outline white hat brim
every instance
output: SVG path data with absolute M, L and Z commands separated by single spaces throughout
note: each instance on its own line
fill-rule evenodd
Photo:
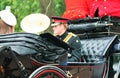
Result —
M 54 22 L 56 23 L 52 23 L 51 26 L 53 27 L 62 23 L 58 22 Z
M 33 14 L 28 15 L 22 19 L 21 23 L 21 27 L 25 32 L 32 33 L 36 33 L 41 32 L 45 30 L 49 27 L 50 23 L 50 21 L 49 17 L 43 14 L 37 13 Z
M 0 16 L 3 21 L 7 24 L 11 26 L 15 26 L 17 23 L 16 17 L 14 16 L 15 15 L 10 12 L 5 10 L 1 10 L 3 11 L 0 11 Z

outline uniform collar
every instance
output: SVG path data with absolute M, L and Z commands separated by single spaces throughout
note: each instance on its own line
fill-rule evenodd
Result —
M 57 36 L 60 40 L 64 40 L 64 37 L 65 39 L 68 34 L 67 30 L 63 35 L 59 36 Z

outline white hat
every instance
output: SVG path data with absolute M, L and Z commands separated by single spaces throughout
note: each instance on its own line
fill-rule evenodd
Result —
M 10 7 L 7 6 L 5 10 L 0 11 L 0 18 L 7 24 L 11 26 L 15 26 L 17 22 L 16 18 L 12 12 L 11 14 Z
M 49 17 L 43 14 L 39 13 L 34 13 L 36 14 L 32 14 L 28 15 L 22 19 L 21 24 L 21 28 L 26 32 L 32 33 L 36 33 L 41 32 L 45 30 L 49 27 L 50 23 L 50 21 Z

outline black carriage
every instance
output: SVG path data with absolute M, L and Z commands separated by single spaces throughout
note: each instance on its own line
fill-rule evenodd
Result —
M 81 53 L 80 62 L 68 62 L 67 59 L 67 53 L 70 49 L 70 47 L 65 43 L 59 40 L 50 34 L 46 33 L 39 35 L 34 34 L 30 33 L 16 33 L 12 34 L 0 35 L 0 78 L 112 78 L 116 76 L 115 78 L 119 77 L 119 65 L 120 67 L 119 60 L 119 49 L 120 51 L 119 35 L 112 34 L 109 32 L 110 28 L 109 26 L 113 25 L 113 23 L 104 21 L 104 23 L 99 21 L 98 23 L 98 19 L 93 19 L 92 19 L 92 23 L 91 20 L 89 25 L 88 21 L 88 19 L 86 24 L 83 20 L 75 21 L 70 21 L 69 30 L 69 32 L 71 28 L 73 32 L 75 30 L 80 31 L 84 30 L 84 32 L 81 36 L 80 32 L 76 32 L 80 37 L 81 38 L 82 48 Z M 81 25 L 80 21 L 84 22 L 85 26 Z M 74 28 L 74 23 L 77 23 L 75 27 Z M 100 32 L 102 31 L 106 31 L 104 33 Z M 82 29 L 78 28 L 82 26 Z M 96 20 L 97 20 L 97 24 L 96 25 Z M 92 27 L 88 26 L 91 25 Z

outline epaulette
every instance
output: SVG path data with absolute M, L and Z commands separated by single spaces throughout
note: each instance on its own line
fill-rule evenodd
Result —
M 73 33 L 69 32 L 68 34 L 73 36 L 75 37 L 78 36 Z
M 71 36 L 76 37 L 76 35 L 70 32 L 69 34 L 68 32 L 68 34 L 64 40 L 63 41 L 67 43 L 67 42 L 73 37 Z

